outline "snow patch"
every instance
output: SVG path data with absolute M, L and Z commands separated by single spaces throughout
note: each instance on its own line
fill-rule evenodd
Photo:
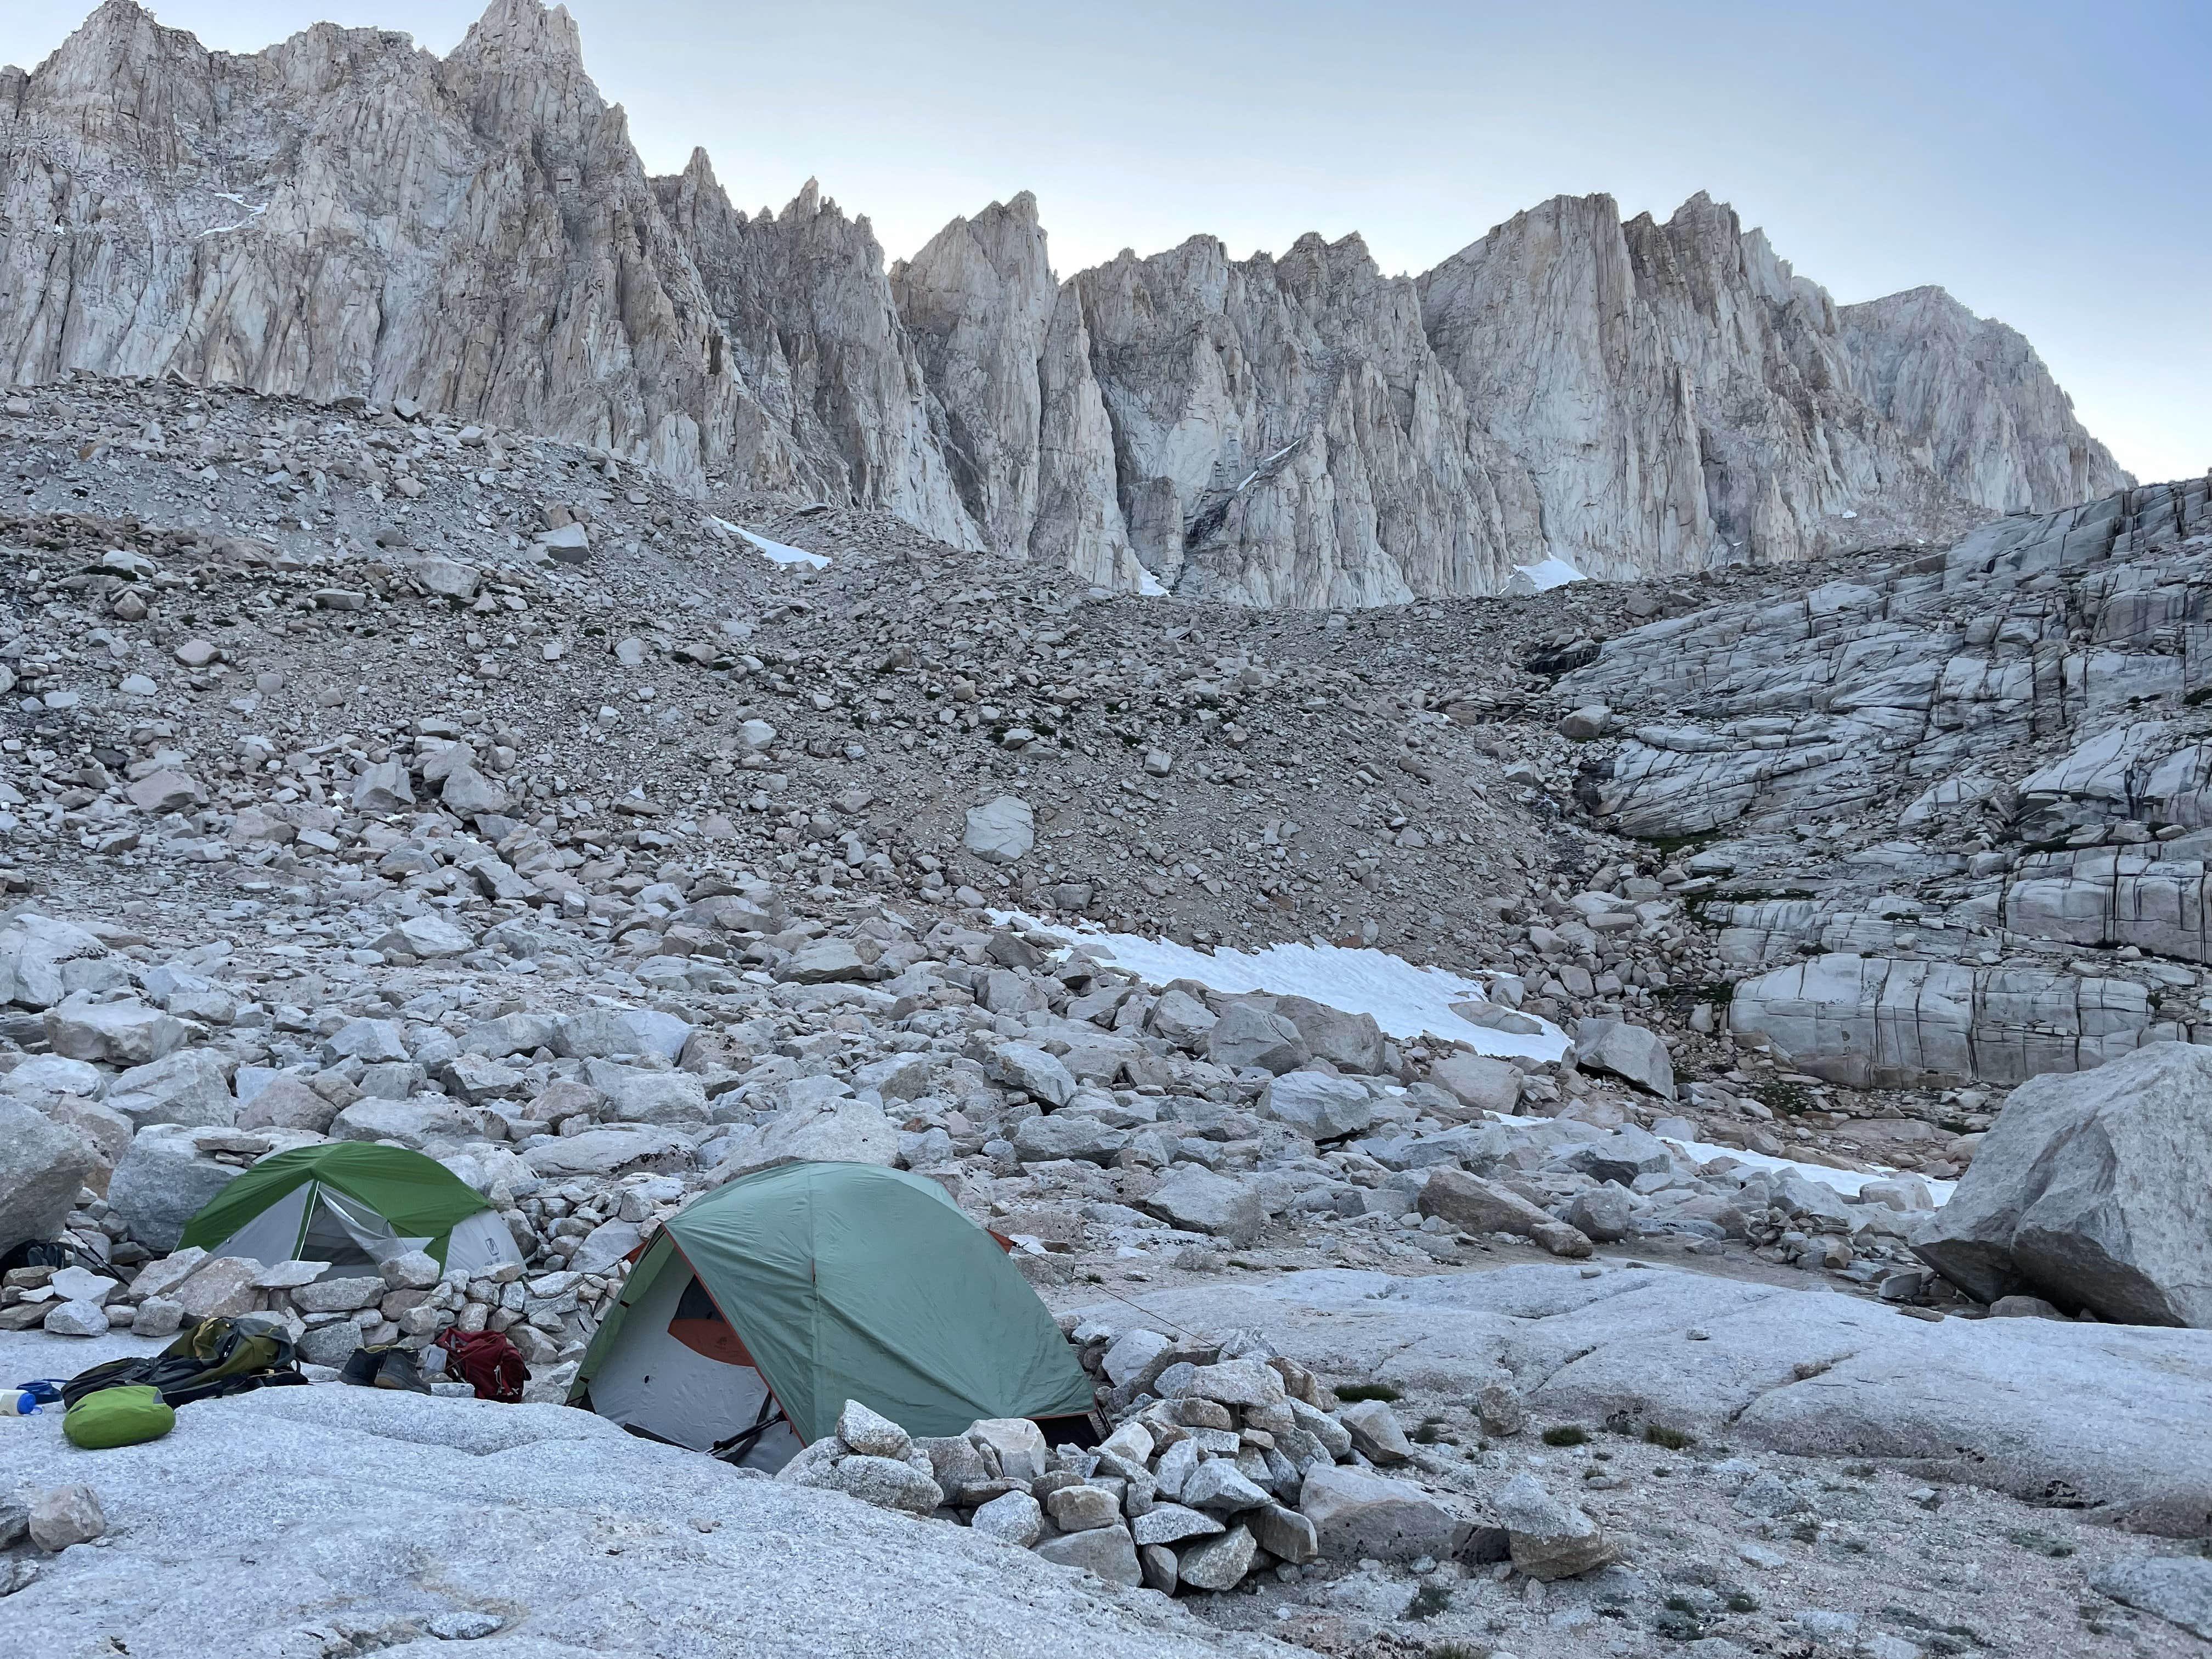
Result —
M 1866 1183 L 1897 1176 L 1899 1170 L 1880 1166 L 1863 1170 L 1844 1170 L 1763 1154 L 1754 1151 L 1662 1137 L 1665 1144 L 1700 1164 L 1723 1157 L 1739 1164 L 1771 1171 L 1792 1170 L 1848 1198 L 1856 1198 Z M 1958 1183 L 1918 1176 L 1926 1184 L 1938 1207 L 1948 1202 Z M 1493 1115 L 1498 1121 L 1529 1127 L 1549 1121 L 1543 1118 Z
M 1150 570 L 1139 565 L 1136 593 L 1139 597 L 1167 597 L 1170 592 Z
M 787 566 L 805 565 L 817 570 L 828 568 L 831 561 L 827 556 L 773 541 L 717 516 L 713 521 L 725 530 L 744 538 L 772 563 Z
M 1533 564 L 1515 566 L 1515 576 L 1509 580 L 1507 592 L 1521 596 L 1547 591 L 1587 579 L 1583 574 L 1570 563 L 1555 556 L 1549 556 Z
M 212 227 L 200 233 L 202 238 L 227 234 L 245 228 L 268 211 L 269 204 L 252 204 L 237 193 L 224 191 L 210 192 L 218 199 L 228 202 L 245 210 L 245 216 L 232 224 Z
M 1565 1032 L 1546 1021 L 1537 1033 L 1515 1034 L 1477 1025 L 1452 1012 L 1451 1004 L 1488 1000 L 1482 983 L 1440 969 L 1418 966 L 1379 950 L 1286 942 L 1249 952 L 1223 948 L 1210 955 L 1169 941 L 1088 929 L 1067 929 L 1013 912 L 993 911 L 993 919 L 1077 939 L 1091 956 L 1134 974 L 1152 986 L 1186 978 L 1231 994 L 1255 992 L 1301 996 L 1348 1012 L 1370 1014 L 1387 1035 L 1401 1040 L 1429 1036 L 1465 1044 L 1483 1055 L 1556 1062 L 1569 1047 Z

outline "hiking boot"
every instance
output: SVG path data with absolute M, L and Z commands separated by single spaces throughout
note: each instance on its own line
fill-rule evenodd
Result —
M 373 1386 L 386 1354 L 391 1350 L 382 1346 L 358 1347 L 347 1357 L 341 1368 L 342 1380 L 348 1383 L 357 1386 Z
M 380 1389 L 410 1391 L 428 1394 L 432 1391 L 422 1378 L 417 1363 L 413 1354 L 403 1348 L 395 1346 L 386 1350 L 374 1376 L 374 1386 Z

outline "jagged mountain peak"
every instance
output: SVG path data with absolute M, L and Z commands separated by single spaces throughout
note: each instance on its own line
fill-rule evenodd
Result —
M 536 0 L 495 0 L 442 62 L 386 31 L 315 29 L 252 58 L 210 52 L 127 0 L 106 0 L 39 70 L 2 77 L 0 368 L 19 382 L 76 369 L 219 380 L 313 397 L 414 398 L 473 418 L 588 441 L 702 484 L 707 475 L 889 511 L 953 544 L 1054 562 L 1116 586 L 1143 580 L 1258 604 L 1355 605 L 1504 587 L 1516 567 L 1559 558 L 1595 576 L 1666 573 L 1728 560 L 1790 561 L 1886 537 L 1943 535 L 1982 514 L 2069 504 L 2125 481 L 2023 339 L 1931 289 L 1842 309 L 1709 193 L 1625 222 L 1611 194 L 1559 195 L 1506 219 L 1427 273 L 1387 277 L 1357 232 L 1239 260 L 1212 234 L 1056 278 L 1036 198 L 1024 190 L 959 219 L 889 270 L 867 217 L 847 215 L 811 178 L 781 211 L 737 212 L 702 149 L 671 178 L 647 179 L 621 115 L 591 85 L 574 19 Z
M 580 30 L 563 4 L 546 5 L 540 0 L 492 0 L 466 33 L 453 55 L 459 58 L 556 59 L 581 67 L 583 59 Z

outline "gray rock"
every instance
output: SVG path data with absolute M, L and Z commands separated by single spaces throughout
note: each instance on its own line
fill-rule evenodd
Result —
M 376 948 L 389 954 L 410 956 L 423 961 L 442 960 L 463 956 L 476 948 L 476 938 L 454 922 L 441 915 L 428 915 L 402 919 L 376 941 Z
M 579 1176 L 612 1176 L 635 1170 L 670 1173 L 692 1167 L 690 1144 L 664 1129 L 608 1127 L 556 1138 L 532 1147 L 521 1155 L 534 1175 L 556 1179 Z
M 1266 1223 L 1266 1211 L 1258 1192 L 1243 1183 L 1192 1165 L 1176 1165 L 1141 1202 L 1141 1208 L 1179 1228 L 1218 1236 L 1240 1249 L 1255 1239 Z
M 2090 1573 L 2090 1586 L 2103 1595 L 2171 1622 L 2212 1643 L 2212 1559 L 2200 1556 L 2129 1557 L 2107 1563 Z
M 1318 1553 L 1317 1534 L 1314 1522 L 1302 1513 L 1275 1504 L 1243 1512 L 1239 1520 L 1249 1528 L 1258 1544 L 1278 1559 L 1296 1565 L 1313 1560 Z
M 0 1005 L 10 1003 L 33 1010 L 46 1009 L 61 1001 L 75 988 L 70 982 L 72 965 L 94 963 L 108 956 L 107 949 L 94 934 L 76 925 L 33 912 L 25 912 L 0 928 Z
M 0 1254 L 26 1240 L 57 1238 L 81 1188 L 100 1160 L 92 1143 L 16 1099 L 0 1095 Z
M 1600 1182 L 1631 1186 L 1638 1175 L 1662 1173 L 1673 1168 L 1673 1158 L 1668 1148 L 1654 1135 L 1632 1125 L 1626 1125 L 1604 1139 L 1577 1146 L 1565 1154 L 1565 1162 Z
M 1381 1400 L 1352 1402 L 1340 1408 L 1334 1414 L 1350 1435 L 1355 1449 L 1377 1465 L 1406 1462 L 1413 1457 L 1413 1449 L 1389 1405 Z
M 348 795 L 354 811 L 374 814 L 386 814 L 403 811 L 414 803 L 412 780 L 404 763 L 395 759 L 369 765 L 356 775 Z
M 51 1334 L 79 1337 L 96 1337 L 105 1335 L 110 1328 L 110 1319 L 98 1303 L 80 1300 L 50 1304 L 42 1328 Z
M 57 1553 L 75 1545 L 88 1542 L 103 1535 L 108 1525 L 100 1499 L 92 1486 L 74 1483 L 40 1491 L 30 1501 L 27 1528 L 32 1541 L 43 1550 Z
M 1142 1574 L 1133 1539 L 1126 1528 L 1115 1524 L 1065 1534 L 1036 1545 L 1035 1553 L 1049 1562 L 1088 1571 L 1106 1582 L 1133 1588 L 1142 1583 Z
M 1261 1091 L 1261 1111 L 1316 1140 L 1333 1139 L 1365 1131 L 1374 1121 L 1374 1102 L 1366 1087 L 1352 1079 L 1314 1072 L 1296 1071 L 1277 1077 Z
M 1044 1506 L 1056 1526 L 1067 1534 L 1120 1523 L 1120 1504 L 1115 1494 L 1103 1488 L 1084 1484 L 1057 1488 L 1047 1496 Z
M 437 1155 L 483 1139 L 482 1116 L 441 1094 L 423 1094 L 400 1100 L 367 1096 L 334 1115 L 327 1132 L 331 1139 L 351 1141 L 391 1141 L 406 1148 Z
M 130 1120 L 134 1129 L 152 1123 L 170 1123 L 197 1127 L 231 1126 L 239 1110 L 222 1062 L 206 1049 L 181 1049 L 152 1063 L 127 1070 L 114 1080 L 106 1097 L 109 1106 Z
M 1298 996 L 1276 997 L 1273 1012 L 1291 1023 L 1313 1057 L 1328 1060 L 1340 1071 L 1371 1075 L 1384 1071 L 1388 1039 L 1371 1014 L 1353 1014 Z
M 826 936 L 805 941 L 778 970 L 778 977 L 796 984 L 821 984 L 866 980 L 875 976 L 874 958 L 864 953 L 852 938 Z
M 130 1237 L 153 1250 L 166 1251 L 176 1247 L 185 1223 L 242 1170 L 198 1152 L 192 1128 L 158 1124 L 140 1131 L 110 1179 L 107 1197 L 113 1212 L 124 1220 Z
M 1269 1493 L 1240 1473 L 1232 1459 L 1217 1456 L 1199 1464 L 1181 1484 L 1180 1501 L 1189 1507 L 1230 1514 L 1273 1502 Z
M 1333 1560 L 1355 1560 L 1370 1557 L 1387 1561 L 1412 1561 L 1425 1556 L 1445 1560 L 1455 1555 L 1474 1528 L 1471 1523 L 1413 1486 L 1348 1467 L 1317 1468 L 1308 1472 L 1300 1492 L 1298 1511 L 1313 1526 L 1317 1553 Z
M 876 1506 L 917 1515 L 927 1515 L 945 1502 L 945 1493 L 933 1480 L 901 1459 L 857 1454 L 839 1459 L 816 1483 Z
M 1079 1112 L 1035 1115 L 1020 1121 L 1012 1139 L 1017 1157 L 1026 1164 L 1071 1158 L 1109 1164 L 1128 1142 L 1127 1133 L 1109 1128 L 1098 1120 Z
M 269 1079 L 252 1097 L 236 1107 L 235 1127 L 243 1129 L 276 1128 L 301 1130 L 319 1134 L 326 1133 L 338 1109 L 335 1103 L 296 1078 L 282 1075 Z
M 1234 1587 L 1251 1567 L 1258 1547 L 1253 1534 L 1243 1524 L 1229 1528 L 1224 1534 L 1186 1546 L 1178 1555 L 1178 1574 L 1180 1583 L 1200 1590 L 1224 1591 Z
M 879 1108 L 845 1096 L 790 1108 L 769 1121 L 737 1136 L 713 1172 L 716 1181 L 726 1181 L 750 1170 L 789 1161 L 852 1162 L 895 1167 L 899 1152 L 898 1132 Z
M 1912 1234 L 1912 1249 L 1930 1266 L 1981 1302 L 2021 1292 L 2039 1295 L 2069 1312 L 2086 1308 L 2109 1322 L 2212 1328 L 2212 1229 L 2205 1226 L 2204 1194 L 2212 1188 L 2212 1048 L 2161 1042 L 2089 1073 L 2033 1079 L 2012 1092 L 1949 1202 Z
M 1027 1043 L 1006 1043 L 994 1050 L 992 1070 L 1002 1081 L 1055 1107 L 1066 1105 L 1074 1097 L 1079 1085 L 1058 1058 Z
M 1178 1543 L 1194 1537 L 1216 1535 L 1227 1530 L 1224 1522 L 1177 1502 L 1159 1502 L 1129 1523 L 1138 1546 Z
M 1231 1002 L 1206 1035 L 1206 1058 L 1234 1072 L 1256 1067 L 1280 1075 L 1304 1064 L 1311 1056 L 1295 1024 L 1285 1018 L 1246 1002 Z
M 563 1056 L 592 1059 L 623 1054 L 657 1054 L 673 1063 L 680 1058 L 694 1029 L 689 1023 L 663 1011 L 643 1008 L 592 1008 L 560 1019 L 549 1034 L 544 1032 L 537 1016 L 514 1015 L 471 1030 L 471 1047 L 478 1032 L 484 1033 L 487 1054 L 513 1054 L 531 1047 L 549 1046 Z
M 974 1529 L 1024 1549 L 1034 1544 L 1042 1531 L 1042 1515 L 1036 1500 L 1025 1492 L 1006 1492 L 975 1509 L 970 1523 Z
M 705 1123 L 710 1114 L 704 1079 L 685 1071 L 653 1070 L 594 1059 L 585 1066 L 585 1080 L 605 1097 L 605 1115 L 615 1121 L 663 1126 Z
M 1025 1419 L 979 1419 L 967 1431 L 967 1437 L 999 1469 L 1005 1479 L 1027 1481 L 1034 1480 L 1046 1472 L 1047 1448 L 1042 1431 L 1035 1422 Z
M 1606 1565 L 1617 1558 L 1618 1550 L 1585 1512 L 1553 1498 L 1532 1475 L 1522 1474 L 1493 1492 L 1492 1500 L 1508 1534 L 1514 1567 L 1530 1577 L 1543 1580 L 1577 1576 Z
M 1455 1051 L 1431 1061 L 1427 1080 L 1443 1089 L 1469 1109 L 1509 1115 L 1517 1110 L 1523 1085 L 1523 1073 L 1508 1061 Z
M 1028 855 L 1035 842 L 1034 815 L 1028 803 L 1016 797 L 1002 795 L 987 803 L 967 810 L 962 845 L 969 854 L 991 864 L 1013 864 Z
M 381 1277 L 356 1276 L 324 1279 L 291 1291 L 290 1297 L 295 1307 L 304 1313 L 349 1312 L 368 1308 L 380 1303 L 387 1288 Z
M 912 1449 L 912 1438 L 902 1426 L 857 1401 L 848 1399 L 842 1408 L 834 1430 L 837 1438 L 855 1453 L 903 1461 Z
M 1576 1047 L 1578 1062 L 1583 1068 L 1617 1075 L 1671 1102 L 1675 1097 L 1675 1084 L 1670 1054 L 1657 1032 L 1612 1018 L 1583 1022 L 1577 1030 Z
M 195 1028 L 161 1010 L 131 1000 L 94 1004 L 73 999 L 47 1011 L 45 1020 L 47 1040 L 56 1054 L 82 1060 L 99 1060 L 125 1066 L 143 1066 L 178 1049 L 191 1039 Z
M 1626 1188 L 1610 1184 L 1578 1192 L 1570 1201 L 1565 1219 L 1594 1242 L 1602 1243 L 1618 1243 L 1633 1236 L 1636 1231 L 1634 1202 Z

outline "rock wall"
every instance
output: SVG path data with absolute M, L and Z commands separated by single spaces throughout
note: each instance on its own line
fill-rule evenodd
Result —
M 1990 512 L 2053 510 L 2127 483 L 2022 338 L 1930 288 L 1842 310 L 1702 193 L 1665 222 L 1621 219 L 1609 197 L 1560 198 L 1516 216 L 1420 277 L 1386 276 L 1356 236 L 1237 261 L 1211 237 L 1059 280 L 1027 193 L 955 222 L 890 271 L 866 219 L 848 217 L 811 182 L 781 213 L 733 209 L 702 152 L 677 176 L 647 179 L 625 127 L 586 76 L 573 21 L 533 0 L 498 0 L 443 61 L 394 33 L 319 25 L 252 57 L 212 52 L 124 0 L 108 0 L 36 71 L 0 71 L 0 373 L 21 384 L 79 370 L 236 383 L 318 398 L 413 399 L 472 420 L 586 442 L 649 463 L 690 485 L 789 491 L 891 513 L 947 544 L 1070 568 L 1102 584 L 1261 605 L 1338 608 L 1504 590 L 1517 566 L 1557 557 L 1594 576 L 1674 574 L 1732 561 L 1778 562 L 1961 530 Z

